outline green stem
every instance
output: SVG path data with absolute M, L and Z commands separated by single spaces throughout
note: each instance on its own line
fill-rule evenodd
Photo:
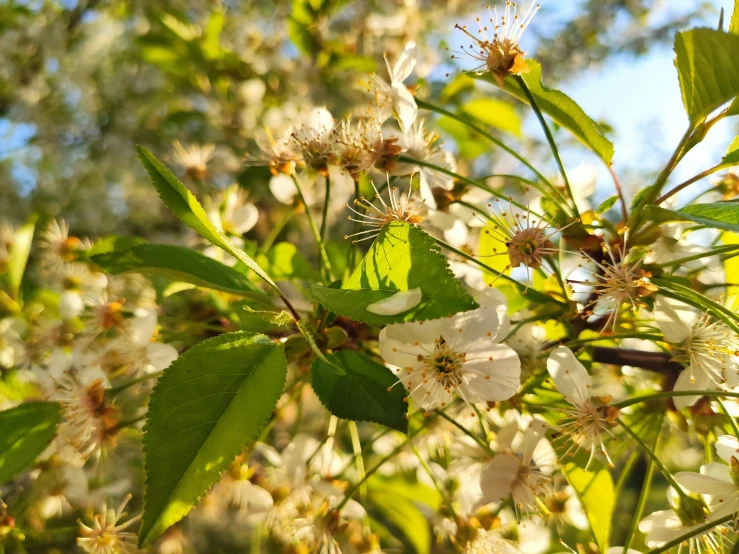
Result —
M 325 178 L 325 193 L 321 225 L 320 230 L 320 234 L 321 244 L 325 243 L 326 232 L 327 228 L 327 220 L 328 210 L 330 199 L 330 179 L 328 175 Z
M 431 480 L 442 498 L 445 498 L 447 503 L 447 508 L 451 515 L 457 518 L 457 515 L 453 507 L 453 500 L 450 495 L 439 483 L 428 463 L 421 454 L 415 445 L 411 444 L 411 448 L 419 461 L 419 462 Z
M 671 157 L 655 181 L 650 187 L 633 211 L 627 225 L 633 234 L 636 232 L 641 222 L 641 213 L 645 205 L 652 204 L 659 195 L 663 186 L 676 166 L 679 162 L 695 128 L 691 125 L 682 137 Z
M 502 279 L 518 287 L 522 294 L 528 295 L 533 300 L 541 302 L 547 302 L 559 304 L 563 306 L 569 306 L 567 304 L 545 295 L 533 289 L 503 273 L 500 272 L 478 260 L 474 256 L 467 254 L 460 250 L 452 246 L 440 239 L 435 239 L 438 245 L 460 256 Z
M 691 178 L 672 189 L 653 202 L 655 205 L 659 205 L 666 200 L 692 184 L 719 171 L 732 167 L 737 164 L 731 163 L 724 164 L 719 164 L 704 171 Z
M 554 185 L 527 160 L 511 148 L 495 137 L 463 118 L 449 111 L 416 98 L 416 103 L 420 108 L 435 112 L 441 115 L 448 117 L 465 125 L 508 153 L 532 171 L 539 178 L 555 190 Z
M 725 416 L 728 420 L 733 432 L 735 437 L 739 438 L 739 426 L 737 426 L 736 420 L 732 417 L 723 403 L 720 398 L 716 397 L 715 399 L 718 405 L 720 410 Z
M 431 169 L 452 177 L 468 185 L 481 189 L 495 197 L 506 201 L 526 212 L 530 211 L 529 208 L 494 190 L 479 182 L 460 175 L 442 167 L 405 156 L 399 156 L 399 161 Z M 533 212 L 529 213 L 541 219 L 546 219 L 543 215 Z
M 543 130 L 561 174 L 567 191 L 569 196 L 572 201 L 572 207 L 574 215 L 579 219 L 580 216 L 566 171 L 562 162 L 556 143 L 547 123 L 534 97 L 524 79 L 517 75 L 514 78 L 521 88 L 529 101 L 530 106 L 534 111 L 538 119 Z
M 653 463 L 660 471 L 669 484 L 671 485 L 680 496 L 686 496 L 686 494 L 676 481 L 675 482 L 674 478 L 658 458 L 654 452 L 644 443 L 638 435 L 619 418 L 617 418 L 617 422 L 641 447 L 647 454 Z
M 296 209 L 291 208 L 276 225 L 272 228 L 260 247 L 259 246 L 258 253 L 267 253 L 279 235 L 290 220 L 296 214 Z
M 485 452 L 491 456 L 495 456 L 495 453 L 485 441 L 476 435 L 452 418 L 442 411 L 436 410 L 436 413 L 459 429 L 465 434 L 474 440 Z
M 735 516 L 733 513 L 720 518 L 706 523 L 705 524 L 695 528 L 689 532 L 663 544 L 663 545 L 647 552 L 646 554 L 660 554 L 669 550 L 673 547 L 678 545 L 692 538 L 697 537 L 719 525 L 732 521 Z
M 648 493 L 651 486 L 655 466 L 651 458 L 647 463 L 647 468 L 637 504 L 636 511 L 633 515 L 628 535 L 624 543 L 622 554 L 627 554 L 627 553 L 635 535 L 638 527 L 638 524 L 648 499 Z
M 41 531 L 24 531 L 25 539 L 24 546 L 29 548 L 52 547 L 59 547 L 68 544 L 74 543 L 79 533 L 79 525 L 48 529 Z
M 639 396 L 623 400 L 618 402 L 610 404 L 617 408 L 622 409 L 629 406 L 658 399 L 686 396 L 699 396 L 718 397 L 739 398 L 739 393 L 719 390 L 689 390 L 684 391 L 668 391 Z
M 676 265 L 681 265 L 687 262 L 715 255 L 718 255 L 739 250 L 739 244 L 733 244 L 729 245 L 725 245 L 712 250 L 708 250 L 697 254 L 659 264 L 653 264 L 657 267 L 661 268 Z
M 661 334 L 657 334 L 642 332 L 625 332 L 623 333 L 617 333 L 605 335 L 601 335 L 594 337 L 590 337 L 579 339 L 574 339 L 563 344 L 568 347 L 595 342 L 625 338 L 638 338 L 646 340 L 663 340 L 664 338 Z
M 364 460 L 361 453 L 362 449 L 357 426 L 356 421 L 349 421 L 348 425 L 349 427 L 350 435 L 353 451 L 355 455 L 357 474 L 360 479 L 364 479 L 365 471 Z M 367 497 L 366 483 L 359 489 L 360 497 L 365 498 Z
M 114 396 L 127 389 L 135 385 L 146 381 L 152 379 L 158 378 L 164 372 L 162 371 L 146 374 L 140 377 L 127 382 L 121 385 L 107 389 L 106 393 L 111 396 Z
M 292 173 L 291 176 L 297 190 L 305 211 L 308 222 L 317 244 L 319 251 L 319 272 L 326 278 L 333 279 L 332 274 L 331 265 L 324 246 L 320 233 L 305 196 L 301 185 L 295 173 Z

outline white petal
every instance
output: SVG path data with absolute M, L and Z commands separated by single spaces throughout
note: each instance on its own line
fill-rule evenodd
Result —
M 65 291 L 60 295 L 59 302 L 59 311 L 62 319 L 68 320 L 76 317 L 84 310 L 84 302 L 79 293 L 72 291 Z
M 134 344 L 141 346 L 148 344 L 157 326 L 157 315 L 156 311 L 152 309 L 141 308 L 136 310 L 135 317 L 128 321 L 127 325 L 129 337 Z
M 708 380 L 704 372 L 697 372 L 693 374 L 695 380 L 691 383 L 691 373 L 690 368 L 685 368 L 680 374 L 677 379 L 673 388 L 676 391 L 705 390 Z M 673 401 L 677 409 L 680 410 L 693 405 L 701 396 L 675 396 Z
M 235 234 L 244 234 L 253 228 L 257 223 L 259 216 L 259 211 L 253 204 L 247 203 L 234 212 L 231 221 L 232 228 Z
M 489 503 L 499 501 L 509 495 L 511 492 L 514 481 L 517 479 L 520 462 L 516 456 L 511 454 L 498 454 L 493 459 L 483 470 L 480 477 L 480 484 L 485 502 Z
M 413 95 L 408 89 L 401 85 L 400 87 L 396 88 L 395 87 L 393 101 L 394 115 L 403 129 L 410 127 L 416 119 L 418 110 Z
M 172 345 L 156 342 L 148 344 L 147 349 L 147 359 L 149 364 L 157 371 L 162 370 L 168 367 L 176 360 L 179 354 L 176 348 Z
M 270 178 L 269 187 L 270 191 L 275 198 L 280 202 L 284 204 L 292 204 L 293 199 L 298 192 L 296 187 L 291 178 L 287 175 L 281 173 Z
M 330 132 L 334 126 L 334 119 L 330 112 L 324 107 L 317 107 L 310 111 L 305 124 L 318 135 Z
M 443 231 L 445 241 L 457 248 L 460 248 L 467 244 L 469 236 L 469 229 L 465 223 L 458 219 L 454 221 L 453 225 L 450 229 Z
M 592 384 L 591 378 L 584 366 L 577 360 L 575 356 L 569 348 L 562 346 L 558 346 L 550 355 L 547 362 L 547 368 L 552 378 L 557 389 L 570 404 L 579 405 L 586 401 L 590 396 L 590 388 Z
M 679 472 L 673 475 L 677 483 L 689 491 L 700 494 L 706 494 L 718 497 L 727 497 L 736 491 L 737 487 L 731 482 L 727 482 L 705 475 L 693 472 Z
M 529 464 L 531 460 L 535 448 L 539 442 L 544 436 L 547 427 L 545 423 L 539 420 L 533 420 L 524 433 L 523 443 L 521 447 L 522 458 L 524 464 Z
M 387 298 L 369 305 L 364 309 L 374 314 L 388 316 L 397 315 L 412 309 L 420 303 L 422 299 L 422 292 L 420 288 L 415 288 L 408 291 L 401 291 Z
M 512 397 L 516 392 L 520 384 L 520 360 L 515 352 L 508 346 L 499 344 L 491 346 L 489 350 L 479 357 L 464 363 L 463 370 L 468 379 L 465 383 L 459 385 L 460 394 L 470 402 L 478 402 L 501 401 Z
M 654 315 L 656 322 L 667 341 L 674 343 L 680 343 L 684 341 L 690 333 L 690 326 L 685 323 L 683 319 L 666 297 L 660 295 L 656 298 L 654 311 Z
M 732 482 L 729 466 L 723 463 L 717 462 L 712 462 L 702 465 L 699 472 L 702 474 L 726 482 Z
M 494 340 L 498 333 L 498 319 L 497 312 L 484 308 L 458 313 L 451 317 L 442 320 L 442 335 L 454 351 L 467 353 L 487 350 L 489 346 L 495 344 Z
M 739 460 L 739 440 L 735 437 L 728 435 L 723 435 L 718 437 L 715 447 L 717 453 L 720 458 L 728 463 L 731 463 L 731 458 L 735 457 Z

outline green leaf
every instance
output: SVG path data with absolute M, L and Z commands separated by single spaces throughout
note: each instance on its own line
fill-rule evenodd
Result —
M 739 93 L 739 36 L 707 28 L 699 28 L 677 34 L 675 40 L 676 65 L 685 107 L 691 123 L 696 125 L 717 108 L 735 98 Z
M 696 204 L 687 206 L 677 211 L 669 210 L 653 205 L 645 206 L 645 216 L 654 222 L 685 221 L 691 221 L 708 227 L 721 229 L 727 231 L 739 232 L 739 202 L 719 202 L 718 203 Z
M 434 319 L 477 308 L 477 304 L 454 277 L 433 239 L 417 227 L 402 222 L 393 222 L 385 226 L 355 272 L 343 284 L 341 289 L 315 285 L 310 288 L 311 295 L 325 307 L 338 314 L 344 315 L 356 321 L 377 324 Z M 385 299 L 400 291 L 406 291 L 420 287 L 423 299 L 413 308 L 401 314 L 384 316 L 374 314 L 366 310 L 367 306 Z
M 9 255 L 7 273 L 8 291 L 12 298 L 17 299 L 23 277 L 29 257 L 33 239 L 36 221 L 36 216 L 32 216 L 25 224 L 15 231 Z
M 431 530 L 427 519 L 412 500 L 390 488 L 374 487 L 369 497 L 370 501 L 377 512 L 381 515 L 384 520 L 396 528 L 399 532 L 408 552 L 414 552 L 418 554 L 429 554 L 431 550 Z
M 481 122 L 500 130 L 511 134 L 518 137 L 521 137 L 521 120 L 517 113 L 509 103 L 491 98 L 476 98 L 462 106 L 463 112 Z
M 682 301 L 702 311 L 707 311 L 722 321 L 735 332 L 739 334 L 739 315 L 728 309 L 724 306 L 715 302 L 687 286 L 666 278 L 652 278 L 651 282 L 660 288 L 660 294 Z
M 734 7 L 729 27 L 729 33 L 736 34 L 734 35 L 739 35 L 739 0 L 735 0 Z
M 281 242 L 272 246 L 266 254 L 260 255 L 257 259 L 258 263 L 276 280 L 289 279 L 300 279 L 314 281 L 320 280 L 318 272 L 313 269 L 303 255 L 294 244 L 286 242 Z
M 342 350 L 325 356 L 328 362 L 318 359 L 313 362 L 310 374 L 313 388 L 322 404 L 334 415 L 343 419 L 374 422 L 387 426 L 402 432 L 407 432 L 408 422 L 406 417 L 408 405 L 404 400 L 406 393 L 402 386 L 392 386 L 399 380 L 388 368 L 363 354 L 352 350 Z
M 175 281 L 179 281 L 244 296 L 250 296 L 264 299 L 265 295 L 242 273 L 196 251 L 183 247 L 164 245 L 143 244 L 126 250 L 92 256 L 92 261 L 101 266 L 107 273 L 116 274 L 135 272 L 150 275 L 157 275 Z
M 146 481 L 143 516 L 139 536 L 140 546 L 148 546 L 168 528 L 184 517 L 247 444 L 256 439 L 268 420 L 282 392 L 287 370 L 283 346 L 260 334 L 229 333 L 201 342 L 180 356 L 160 377 L 151 396 L 143 441 Z
M 99 239 L 93 246 L 82 253 L 86 259 L 88 259 L 95 255 L 108 253 L 128 249 L 141 244 L 145 244 L 147 241 L 139 237 L 127 236 L 110 236 Z
M 216 228 L 208 218 L 206 213 L 193 194 L 175 177 L 173 173 L 157 160 L 150 151 L 141 146 L 137 146 L 138 154 L 162 200 L 177 217 L 211 243 L 219 247 L 239 260 L 266 282 L 279 294 L 282 294 L 274 281 L 268 276 L 256 262 L 228 239 L 220 230 Z
M 566 464 L 563 469 L 569 483 L 577 493 L 588 519 L 594 539 L 599 548 L 600 552 L 606 552 L 611 529 L 611 521 L 615 504 L 615 493 L 613 480 L 607 468 L 586 471 L 575 464 Z
M 604 135 L 601 129 L 570 97 L 558 90 L 545 87 L 542 83 L 542 69 L 539 63 L 534 60 L 526 60 L 531 71 L 521 76 L 533 95 L 539 108 L 553 119 L 556 123 L 569 131 L 586 146 L 594 151 L 608 166 L 611 162 L 614 154 L 614 146 Z M 515 80 L 510 78 L 505 80 L 504 90 L 524 102 L 528 104 L 528 100 L 524 91 Z M 494 78 L 489 73 L 482 76 L 485 80 L 497 84 Z
M 613 195 L 615 196 L 610 197 L 604 201 L 595 209 L 595 213 L 600 215 L 605 213 L 609 211 L 615 204 L 618 201 L 619 197 L 618 195 Z
M 263 321 L 276 326 L 290 326 L 295 323 L 293 317 L 287 311 L 268 311 L 254 310 L 247 306 L 243 306 L 248 313 L 253 315 Z
M 59 404 L 51 402 L 31 402 L 0 412 L 0 484 L 6 483 L 17 474 L 29 467 L 51 442 L 55 435 L 57 426 L 61 419 Z
M 726 154 L 722 160 L 722 164 L 730 164 L 739 165 L 739 136 L 737 136 L 732 142 L 728 148 Z

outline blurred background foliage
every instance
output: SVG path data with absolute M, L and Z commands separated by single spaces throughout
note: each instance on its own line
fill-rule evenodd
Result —
M 384 74 L 383 52 L 393 58 L 409 40 L 418 42 L 420 52 L 417 70 L 421 96 L 440 96 L 445 103 L 470 114 L 492 128 L 524 141 L 516 108 L 472 91 L 472 80 L 459 76 L 459 69 L 446 65 L 445 48 L 455 22 L 470 22 L 485 6 L 462 0 L 288 0 L 268 1 L 159 0 L 109 1 L 4 0 L 0 7 L 0 217 L 16 224 L 35 211 L 45 218 L 63 215 L 79 234 L 167 234 L 179 228 L 158 200 L 135 156 L 135 144 L 143 144 L 172 165 L 176 160 L 171 143 L 216 145 L 207 179 L 194 179 L 191 186 L 218 189 L 238 182 L 260 208 L 276 204 L 267 187 L 268 171 L 241 163 L 253 149 L 253 137 L 265 127 L 279 131 L 301 110 L 324 104 L 338 117 L 347 112 L 362 112 L 370 99 L 360 83 L 375 69 Z M 680 10 L 658 0 L 589 0 L 546 2 L 533 27 L 534 56 L 543 64 L 547 83 L 569 80 L 598 64 L 608 64 L 616 56 L 638 57 L 657 45 L 671 42 L 674 30 L 686 27 L 699 16 L 719 19 L 715 7 L 700 2 L 680 3 Z M 455 141 L 460 163 L 490 168 L 493 156 L 450 121 L 440 121 L 441 128 Z M 279 210 L 262 210 L 253 238 L 264 238 L 280 215 Z

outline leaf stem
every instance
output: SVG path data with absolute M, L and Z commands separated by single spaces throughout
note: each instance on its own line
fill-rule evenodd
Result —
M 724 245 L 712 250 L 708 250 L 697 254 L 659 264 L 654 264 L 655 266 L 660 268 L 673 266 L 676 265 L 681 265 L 687 262 L 706 257 L 728 253 L 739 249 L 739 244 L 731 244 L 729 245 Z
M 320 237 L 322 245 L 325 241 L 326 232 L 327 228 L 327 220 L 328 210 L 330 199 L 330 187 L 331 189 L 330 177 L 327 175 L 325 178 L 325 191 L 323 208 L 321 225 L 320 230 Z
M 641 439 L 636 433 L 619 418 L 617 418 L 617 422 L 641 447 L 647 454 L 653 463 L 660 471 L 668 482 L 680 496 L 686 496 L 686 494 L 656 455 Z
M 358 478 L 362 479 L 365 474 L 364 460 L 362 454 L 362 448 L 357 425 L 355 421 L 349 421 L 348 424 L 352 446 L 355 457 Z M 367 496 L 366 482 L 360 489 L 360 497 L 366 498 Z
M 658 205 L 692 184 L 704 178 L 724 169 L 732 167 L 736 165 L 735 163 L 723 163 L 712 167 L 698 174 L 677 186 L 672 189 L 654 201 L 654 205 Z
M 655 466 L 652 460 L 650 458 L 647 462 L 647 467 L 644 479 L 636 506 L 636 510 L 632 518 L 631 523 L 627 537 L 624 543 L 622 554 L 627 554 L 630 546 L 638 528 L 638 524 L 646 504 L 648 497 L 648 493 L 651 486 Z
M 449 416 L 445 413 L 439 410 L 435 410 L 435 412 L 444 419 L 451 423 L 459 429 L 465 434 L 474 440 L 485 452 L 491 456 L 495 456 L 495 453 L 486 442 L 466 428 L 458 422 Z
M 725 416 L 728 420 L 733 432 L 734 436 L 739 439 L 739 428 L 737 425 L 735 418 L 731 416 L 726 407 L 719 397 L 714 397 L 718 405 L 720 410 Z
M 514 78 L 521 88 L 529 101 L 530 106 L 534 111 L 538 119 L 545 134 L 546 138 L 559 169 L 569 196 L 572 201 L 572 207 L 575 217 L 579 218 L 580 216 L 566 171 L 562 162 L 557 145 L 546 121 L 534 97 L 525 81 L 521 76 L 515 75 Z
M 331 265 L 324 246 L 319 229 L 313 216 L 310 208 L 308 204 L 302 187 L 294 171 L 291 175 L 291 177 L 295 185 L 304 208 L 308 222 L 317 244 L 319 251 L 319 270 L 324 278 L 333 279 L 332 274 Z M 284 296 L 281 297 L 284 302 Z
M 614 182 L 621 205 L 621 210 L 624 224 L 628 219 L 628 208 L 623 191 L 623 189 L 617 174 L 614 169 L 612 164 L 608 164 L 608 168 Z
M 271 230 L 259 248 L 258 253 L 266 253 L 272 246 L 279 235 L 290 220 L 296 213 L 296 208 L 291 208 Z
M 634 397 L 610 404 L 613 406 L 620 409 L 633 405 L 653 400 L 676 397 L 689 396 L 727 397 L 728 398 L 739 398 L 739 393 L 735 392 L 716 390 L 694 390 L 676 391 L 666 391 Z
M 692 538 L 697 537 L 717 526 L 730 521 L 736 516 L 732 513 L 721 518 L 710 521 L 699 527 L 694 528 L 690 531 L 676 538 L 671 540 L 656 548 L 647 552 L 646 554 L 660 554 L 669 550 L 673 547 L 678 545 Z
M 142 376 L 122 384 L 116 387 L 111 388 L 106 390 L 106 393 L 111 396 L 114 396 L 127 389 L 137 384 L 144 382 L 148 380 L 157 378 L 165 372 L 163 370 L 152 373 L 148 373 Z

